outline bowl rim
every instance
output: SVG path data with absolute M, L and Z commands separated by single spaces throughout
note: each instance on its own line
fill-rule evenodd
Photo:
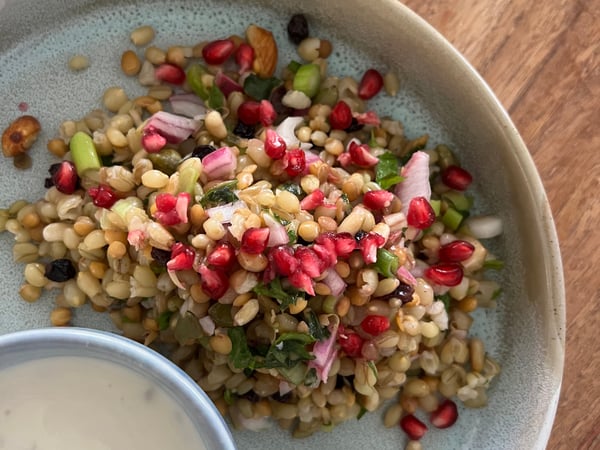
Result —
M 549 293 L 545 310 L 553 312 L 545 317 L 552 318 L 552 322 L 547 324 L 550 332 L 547 337 L 550 341 L 548 352 L 553 363 L 552 372 L 557 382 L 556 389 L 552 394 L 543 425 L 538 435 L 535 448 L 545 448 L 550 437 L 560 395 L 565 364 L 566 328 L 566 296 L 563 265 L 556 227 L 549 201 L 543 183 L 532 156 L 511 117 L 485 79 L 461 52 L 439 31 L 418 14 L 403 3 L 392 0 L 381 0 L 390 8 L 395 8 L 407 23 L 412 24 L 418 32 L 425 36 L 429 35 L 436 45 L 435 53 L 444 53 L 444 57 L 451 61 L 460 75 L 468 78 L 468 82 L 473 88 L 479 99 L 488 110 L 502 130 L 507 143 L 514 149 L 513 155 L 528 185 L 531 204 L 536 206 L 536 219 L 535 228 L 541 233 L 538 241 L 542 244 L 543 260 L 546 285 Z
M 169 385 L 174 386 L 183 400 L 191 402 L 193 408 L 203 412 L 206 417 L 203 425 L 202 436 L 208 441 L 204 444 L 212 443 L 217 448 L 225 450 L 235 450 L 236 448 L 232 434 L 224 419 L 208 396 L 189 375 L 158 352 L 137 342 L 114 333 L 80 327 L 70 327 L 66 328 L 47 328 L 24 330 L 0 335 L 0 357 L 5 353 L 14 351 L 18 352 L 31 345 L 37 345 L 36 349 L 47 348 L 55 346 L 69 348 L 76 346 L 92 350 L 89 355 L 82 355 L 82 357 L 96 358 L 94 350 L 118 354 L 125 357 L 133 362 L 143 364 L 144 369 L 161 379 L 169 381 Z M 111 359 L 110 362 L 126 367 L 123 362 Z M 196 428 L 197 421 L 190 417 Z M 168 389 L 162 389 L 169 395 Z M 48 357 L 56 356 L 49 353 Z

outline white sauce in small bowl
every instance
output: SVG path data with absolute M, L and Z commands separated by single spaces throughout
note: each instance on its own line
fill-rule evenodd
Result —
M 205 449 L 202 439 L 186 412 L 158 385 L 148 378 L 118 364 L 104 360 L 75 356 L 57 356 L 23 362 L 0 370 L 0 450 L 11 450 L 201 450 Z

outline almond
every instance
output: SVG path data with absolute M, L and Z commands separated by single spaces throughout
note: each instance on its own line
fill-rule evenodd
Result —
M 255 56 L 253 64 L 253 69 L 259 77 L 264 78 L 271 77 L 275 71 L 277 63 L 278 51 L 276 43 L 272 33 L 256 25 L 250 25 L 246 31 L 247 41 L 254 50 Z

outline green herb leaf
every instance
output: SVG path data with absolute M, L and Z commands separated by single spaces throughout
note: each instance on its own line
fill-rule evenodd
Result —
M 498 270 L 502 270 L 504 267 L 504 263 L 502 260 L 494 259 L 484 260 L 483 267 L 485 269 Z
M 235 368 L 242 369 L 248 369 L 253 370 L 254 368 L 255 359 L 248 346 L 245 332 L 243 327 L 234 327 L 228 329 L 228 335 L 232 343 L 232 349 L 229 357 Z
M 237 180 L 232 180 L 220 184 L 207 191 L 202 197 L 199 203 L 206 208 L 231 203 L 239 199 L 233 191 L 237 186 Z
M 166 330 L 169 326 L 171 318 L 174 313 L 175 312 L 171 311 L 167 310 L 160 314 L 157 319 L 157 322 L 160 330 Z
M 174 336 L 180 345 L 189 345 L 197 341 L 204 336 L 204 332 L 196 316 L 189 312 L 184 315 L 179 317 L 174 328 Z
M 253 291 L 258 294 L 278 300 L 282 311 L 289 307 L 289 305 L 296 303 L 297 298 L 304 296 L 298 289 L 290 288 L 286 291 L 283 287 L 279 278 L 275 278 L 267 285 L 261 282 L 254 287 Z
M 303 194 L 302 188 L 299 184 L 292 182 L 286 182 L 286 183 L 279 184 L 278 189 L 287 191 L 297 196 L 297 197 L 301 197 Z
M 218 327 L 233 327 L 233 319 L 231 313 L 232 305 L 224 304 L 216 302 L 208 309 L 208 313 Z
M 223 394 L 223 398 L 227 405 L 232 405 L 234 401 L 235 395 L 230 389 L 225 389 Z
M 304 310 L 304 319 L 308 326 L 310 334 L 312 337 L 319 341 L 322 341 L 328 338 L 330 335 L 329 329 L 326 327 L 321 326 L 321 325 L 316 314 L 313 310 Z
M 376 379 L 378 378 L 378 372 L 377 368 L 374 363 L 373 361 L 368 361 L 367 364 L 370 369 L 373 373 Z
M 300 362 L 307 361 L 314 359 L 315 357 L 311 352 L 307 350 L 306 346 L 316 340 L 313 337 L 304 333 L 290 332 L 282 334 L 279 338 L 274 341 L 265 357 L 264 364 L 264 368 L 285 368 L 290 369 L 294 367 Z
M 383 189 L 387 189 L 404 180 L 399 174 L 399 162 L 397 157 L 390 152 L 386 152 L 379 156 L 379 161 L 375 169 L 376 181 Z
M 290 228 L 291 229 L 287 229 L 288 239 L 289 237 L 289 243 L 290 245 L 296 243 L 297 239 L 297 235 L 296 231 Z
M 224 103 L 224 95 L 220 89 L 216 85 L 212 85 L 208 92 L 208 96 L 207 105 L 210 108 L 217 110 L 223 107 Z
M 281 84 L 282 80 L 274 77 L 266 78 L 261 78 L 255 74 L 251 74 L 245 79 L 243 88 L 245 93 L 249 96 L 258 101 L 265 99 L 268 99 L 273 89 Z
M 357 415 L 357 420 L 359 420 L 369 411 L 363 406 L 361 406 L 359 413 Z

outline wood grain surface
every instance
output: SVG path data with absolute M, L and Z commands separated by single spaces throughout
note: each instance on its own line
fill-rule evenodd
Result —
M 474 66 L 489 84 L 516 124 L 536 164 L 546 189 L 556 223 L 563 260 L 567 297 L 567 337 L 565 371 L 560 401 L 548 449 L 600 449 L 600 336 L 594 328 L 600 324 L 600 237 L 599 231 L 600 207 L 600 0 L 404 0 L 406 4 L 443 34 Z

